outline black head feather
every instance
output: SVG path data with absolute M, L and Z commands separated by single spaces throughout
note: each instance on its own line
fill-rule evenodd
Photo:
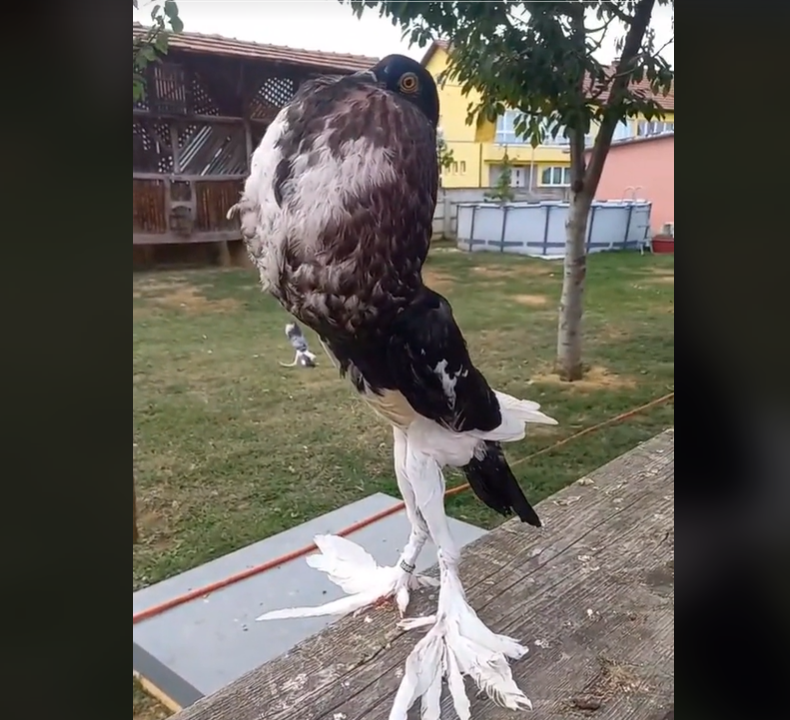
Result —
M 439 117 L 439 97 L 435 81 L 429 72 L 418 62 L 408 57 L 401 55 L 389 55 L 376 64 L 370 71 L 381 85 L 390 91 L 398 94 L 416 105 L 430 121 L 434 128 L 438 125 Z

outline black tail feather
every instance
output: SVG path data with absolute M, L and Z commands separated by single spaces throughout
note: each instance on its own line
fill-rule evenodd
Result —
M 471 488 L 480 500 L 490 508 L 505 516 L 509 516 L 514 513 L 524 522 L 539 528 L 542 524 L 536 512 L 526 498 L 506 460 L 500 444 L 495 442 L 486 442 L 484 452 L 480 460 L 475 456 L 467 465 L 462 468 Z

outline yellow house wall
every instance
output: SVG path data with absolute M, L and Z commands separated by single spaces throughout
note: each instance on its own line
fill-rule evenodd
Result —
M 541 175 L 544 168 L 555 166 L 569 166 L 570 158 L 566 148 L 542 145 L 534 149 L 529 145 L 511 145 L 506 148 L 495 143 L 496 124 L 484 120 L 470 125 L 466 121 L 468 104 L 480 100 L 476 91 L 464 97 L 459 84 L 449 81 L 439 86 L 440 104 L 440 124 L 448 148 L 453 151 L 454 165 L 442 172 L 442 186 L 450 188 L 488 187 L 489 165 L 501 163 L 506 151 L 511 162 L 516 165 L 535 165 L 536 186 L 541 186 Z M 426 64 L 426 68 L 435 78 L 446 69 L 448 57 L 445 51 L 438 47 Z M 663 121 L 674 122 L 674 112 L 666 112 Z M 634 131 L 637 123 L 644 117 L 627 120 Z M 597 134 L 597 126 L 592 134 Z

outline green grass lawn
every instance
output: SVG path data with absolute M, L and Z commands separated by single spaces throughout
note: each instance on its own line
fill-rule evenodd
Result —
M 253 270 L 209 270 L 135 274 L 133 280 L 133 382 L 136 472 L 141 541 L 133 551 L 133 589 L 143 587 L 377 491 L 398 496 L 392 465 L 391 430 L 375 418 L 325 358 L 314 335 L 305 329 L 320 366 L 312 370 L 282 368 L 278 363 L 292 361 L 292 349 L 283 332 L 289 316 L 271 299 L 261 293 Z M 539 402 L 560 424 L 556 427 L 536 427 L 523 442 L 506 446 L 512 460 L 674 390 L 674 257 L 612 252 L 588 258 L 584 358 L 589 367 L 585 380 L 569 386 L 552 375 L 562 264 L 489 253 L 470 255 L 439 246 L 431 255 L 425 271 L 426 283 L 450 299 L 475 361 L 495 388 Z M 538 501 L 674 423 L 674 406 L 670 402 L 581 438 L 514 468 L 531 501 Z M 466 492 L 447 502 L 450 515 L 490 528 L 503 520 Z M 450 471 L 447 484 L 460 484 L 464 476 Z

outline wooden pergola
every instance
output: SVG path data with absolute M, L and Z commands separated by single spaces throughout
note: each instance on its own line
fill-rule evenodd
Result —
M 219 243 L 221 257 L 229 258 L 228 243 L 240 240 L 237 224 L 226 220 L 226 212 L 236 201 L 249 170 L 250 156 L 272 119 L 306 79 L 325 74 L 348 74 L 370 67 L 378 59 L 369 57 L 302 50 L 187 32 L 170 36 L 168 53 L 147 69 L 145 99 L 133 105 L 133 246 L 154 246 L 202 243 Z M 145 29 L 137 23 L 133 27 L 134 38 L 145 33 Z
M 277 112 L 289 101 L 303 81 L 321 74 L 348 74 L 371 67 L 378 58 L 303 50 L 248 42 L 197 33 L 181 33 L 170 37 L 168 54 L 147 68 L 145 100 L 133 104 L 133 250 L 150 251 L 157 247 L 212 243 L 218 245 L 220 261 L 229 264 L 231 256 L 230 244 L 242 244 L 237 222 L 227 221 L 226 212 L 237 201 L 249 170 L 250 156 Z M 146 34 L 145 28 L 135 22 L 133 26 L 133 38 Z M 134 503 L 133 536 L 137 542 L 136 499 Z

